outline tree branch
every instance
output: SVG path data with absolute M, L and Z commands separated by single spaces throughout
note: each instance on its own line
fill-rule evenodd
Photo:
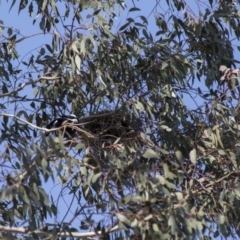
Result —
M 38 234 L 42 234 L 47 233 L 43 230 L 42 229 L 44 228 L 41 228 L 41 230 L 38 229 L 34 231 L 28 231 L 27 228 L 21 228 L 4 226 L 0 225 L 0 232 L 4 232 L 20 234 L 27 235 L 34 234 L 32 233 Z M 73 232 L 69 233 L 67 232 L 62 232 L 57 234 L 58 237 L 74 237 L 78 238 L 87 237 L 91 237 L 103 234 L 102 231 L 98 231 L 96 232 L 91 232 L 85 233 Z M 104 234 L 106 233 L 110 233 L 119 230 L 119 225 L 116 226 L 105 231 Z
M 16 115 L 4 113 L 0 113 L 0 116 L 5 116 L 14 118 L 24 123 L 25 123 L 34 128 L 40 130 L 47 132 L 53 132 L 58 130 L 63 129 L 67 127 L 71 127 L 77 130 L 77 131 L 85 134 L 89 137 L 93 138 L 96 137 L 86 131 L 83 130 L 76 126 L 81 125 L 85 124 L 84 123 L 76 124 L 73 126 L 70 124 L 65 124 L 65 125 L 58 128 L 46 129 L 48 128 L 39 127 L 27 121 L 16 116 Z
M 14 90 L 10 92 L 6 93 L 0 95 L 0 99 L 1 98 L 8 96 L 9 96 L 16 93 L 20 91 L 25 87 L 29 85 L 34 84 L 42 80 L 55 80 L 61 78 L 59 77 L 47 77 L 41 76 L 41 77 L 33 81 L 30 81 L 26 83 L 22 84 L 22 86 L 17 88 Z M 47 75 L 51 73 L 49 73 L 49 72 L 45 74 Z

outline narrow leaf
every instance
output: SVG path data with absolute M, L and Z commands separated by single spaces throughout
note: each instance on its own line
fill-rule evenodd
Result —
M 193 164 L 196 164 L 197 158 L 197 153 L 195 147 L 190 153 L 190 159 Z
M 119 213 L 116 213 L 116 215 L 120 222 L 124 223 L 125 224 L 130 226 L 131 224 L 128 218 L 125 216 Z
M 159 158 L 159 154 L 154 151 L 151 149 L 147 149 L 143 155 L 141 155 L 145 158 Z
M 134 7 L 130 9 L 129 12 L 138 11 L 142 10 L 141 9 Z
M 102 174 L 102 172 L 100 172 L 96 174 L 92 177 L 92 183 L 95 183 L 99 178 Z

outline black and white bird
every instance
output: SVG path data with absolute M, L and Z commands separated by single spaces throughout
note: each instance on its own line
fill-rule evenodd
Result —
M 75 129 L 71 127 L 71 125 L 74 126 L 78 124 L 79 124 L 79 119 L 75 116 L 77 115 L 72 114 L 70 115 L 63 115 L 60 117 L 55 119 L 49 123 L 46 127 L 47 129 L 62 128 L 58 130 L 56 130 L 57 132 L 59 131 L 62 133 L 64 133 L 64 137 L 70 138 L 68 137 L 73 137 L 74 134 L 76 130 Z M 46 132 L 45 135 L 48 136 L 50 132 Z M 68 126 L 64 128 L 63 125 L 68 125 Z

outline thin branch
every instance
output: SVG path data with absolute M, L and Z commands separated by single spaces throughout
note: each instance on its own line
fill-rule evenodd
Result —
M 83 133 L 87 136 L 93 138 L 95 138 L 96 137 L 86 131 L 83 130 L 77 127 L 78 125 L 82 125 L 85 123 L 75 124 L 74 123 L 74 127 L 72 124 L 65 124 L 65 125 L 58 128 L 56 128 L 48 129 L 43 127 L 39 127 L 27 121 L 16 116 L 16 115 L 4 113 L 0 113 L 0 116 L 5 116 L 14 118 L 36 129 L 41 130 L 47 132 L 52 132 L 63 129 L 68 127 L 72 127 L 72 128 L 77 130 L 79 132 Z
M 55 80 L 61 78 L 59 77 L 47 77 L 41 76 L 41 77 L 33 81 L 30 81 L 26 83 L 22 84 L 22 86 L 10 92 L 6 93 L 0 95 L 0 99 L 1 98 L 8 96 L 9 96 L 16 93 L 20 91 L 25 87 L 29 85 L 34 84 L 40 81 L 45 80 Z M 46 73 L 46 75 L 50 74 L 51 73 Z
M 103 233 L 101 232 L 103 231 L 91 232 L 86 233 L 72 232 L 70 233 L 66 232 L 62 232 L 57 234 L 58 237 L 74 237 L 78 238 L 87 237 L 91 237 L 108 233 L 114 232 L 118 230 L 119 230 L 119 225 L 116 226 L 107 230 Z M 34 231 L 28 231 L 27 228 L 25 228 L 9 227 L 0 225 L 0 232 L 16 233 L 17 234 L 29 235 L 34 233 L 35 234 L 43 234 L 48 232 L 46 232 L 44 231 L 39 229 Z M 43 229 L 45 228 L 40 228 Z M 48 233 L 49 234 L 49 231 Z
M 16 119 L 22 122 L 27 124 L 36 129 L 41 130 L 48 132 L 55 131 L 59 129 L 60 128 L 55 129 L 51 129 L 43 128 L 37 126 L 27 121 L 16 116 L 12 114 L 2 113 L 0 113 L 0 117 L 1 116 L 11 117 Z

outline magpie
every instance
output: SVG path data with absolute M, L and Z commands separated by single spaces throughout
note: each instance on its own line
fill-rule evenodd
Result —
M 77 115 L 72 114 L 70 115 L 63 115 L 58 118 L 55 119 L 49 123 L 46 127 L 48 129 L 58 128 L 63 127 L 60 129 L 55 131 L 65 132 L 64 133 L 64 137 L 72 137 L 74 135 L 75 131 L 75 129 L 69 126 L 65 128 L 63 126 L 68 124 L 69 125 L 73 125 L 79 124 L 79 119 L 75 116 Z M 48 136 L 50 132 L 46 132 L 45 135 Z

